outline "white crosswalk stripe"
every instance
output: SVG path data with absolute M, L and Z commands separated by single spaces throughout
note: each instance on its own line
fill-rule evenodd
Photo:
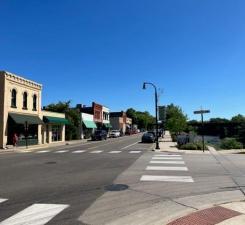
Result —
M 149 162 L 152 164 L 181 164 L 179 165 L 184 164 L 186 163 L 183 161 L 155 161 L 153 160 Z
M 85 150 L 75 150 L 77 151 L 73 151 L 72 153 L 76 154 L 79 153 L 83 153 L 87 151 Z
M 133 154 L 138 154 L 142 152 L 143 151 L 131 151 L 128 153 Z
M 98 150 L 94 151 L 90 152 L 90 153 L 95 154 L 102 153 L 104 151 L 100 150 Z
M 140 181 L 145 182 L 184 182 L 189 183 L 194 182 L 193 178 L 190 176 L 182 176 L 186 174 L 182 174 L 188 171 L 188 168 L 186 166 L 182 166 L 180 165 L 185 165 L 185 162 L 183 160 L 181 155 L 167 154 L 155 154 L 152 158 L 150 162 L 148 162 L 152 165 L 147 166 L 145 170 L 149 172 L 150 170 L 151 174 L 141 176 Z M 157 175 L 152 174 L 153 172 L 158 174 L 155 174 Z M 163 174 L 167 172 L 168 170 L 168 174 Z M 175 173 L 176 174 L 171 174 L 171 173 Z
M 52 204 L 33 204 L 31 206 L 16 214 L 0 223 L 0 225 L 43 225 L 47 223 L 53 218 L 69 206 L 70 205 Z
M 40 151 L 35 152 L 37 153 L 47 153 L 51 151 L 48 150 L 44 150 Z
M 192 178 L 193 177 L 187 176 L 160 176 L 148 175 L 144 175 L 141 177 L 141 181 L 157 181 L 164 182 L 162 181 L 169 182 L 194 182 Z
M 0 203 L 2 203 L 8 200 L 9 199 L 1 199 L 0 197 Z
M 56 153 L 66 153 L 70 151 L 67 150 L 61 150 L 59 151 L 54 152 Z
M 111 151 L 108 153 L 113 154 L 118 154 L 122 152 L 123 151 Z
M 157 159 L 164 160 L 182 160 L 182 158 L 180 157 L 154 157 L 151 159 L 155 160 L 159 160 Z
M 146 170 L 161 171 L 188 171 L 188 168 L 186 167 L 172 167 L 156 166 L 147 166 Z

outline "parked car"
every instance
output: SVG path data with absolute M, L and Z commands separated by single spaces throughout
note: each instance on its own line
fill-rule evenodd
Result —
M 112 130 L 111 132 L 110 130 L 109 137 L 112 138 L 116 138 L 121 136 L 120 131 L 118 130 Z
M 144 133 L 142 137 L 142 143 L 154 143 L 156 138 L 155 135 L 155 133 L 153 132 L 146 132 L 148 133 Z
M 96 141 L 97 140 L 106 140 L 107 138 L 107 131 L 103 130 L 99 130 L 95 131 L 95 132 L 92 136 L 92 140 Z

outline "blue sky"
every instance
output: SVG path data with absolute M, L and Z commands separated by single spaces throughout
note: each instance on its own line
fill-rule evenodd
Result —
M 207 0 L 203 1 L 191 0 L 125 0 L 121 1 L 109 0 L 74 0 L 70 1 L 66 0 L 53 1 L 47 0 L 0 0 L 0 26 L 1 30 L 0 41 L 0 69 L 15 73 L 43 84 L 43 105 L 59 101 L 71 99 L 73 104 L 80 103 L 88 105 L 95 101 L 110 107 L 112 111 L 122 110 L 133 107 L 139 110 L 147 110 L 153 113 L 153 89 L 142 90 L 142 81 L 149 81 L 154 83 L 160 88 L 164 90 L 160 100 L 161 105 L 172 103 L 180 105 L 190 118 L 199 119 L 191 113 L 202 106 L 211 110 L 209 117 L 230 117 L 239 113 L 245 114 L 245 12 L 245 0 Z

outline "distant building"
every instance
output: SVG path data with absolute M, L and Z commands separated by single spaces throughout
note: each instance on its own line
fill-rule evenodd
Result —
M 88 138 L 90 138 L 93 133 L 96 129 L 101 129 L 109 131 L 111 129 L 110 118 L 110 109 L 100 104 L 93 102 L 92 101 L 92 106 L 87 106 L 80 104 L 78 104 L 76 108 L 78 109 L 81 114 L 81 122 L 80 133 L 81 139 Z
M 110 121 L 113 130 L 120 130 L 121 133 L 124 134 L 130 131 L 131 131 L 132 127 L 132 119 L 127 117 L 126 112 L 120 111 L 122 112 L 111 112 L 110 115 Z
M 9 145 L 13 145 L 13 138 L 15 134 L 18 136 L 17 146 L 21 146 L 26 144 L 26 139 L 28 145 L 44 144 L 59 141 L 65 141 L 65 126 L 68 122 L 65 118 L 64 114 L 41 111 L 41 101 L 42 85 L 35 82 L 5 71 L 0 71 L 0 148 L 4 148 Z

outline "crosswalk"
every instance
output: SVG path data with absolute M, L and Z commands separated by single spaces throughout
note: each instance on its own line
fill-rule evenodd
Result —
M 134 154 L 139 154 L 143 153 L 143 150 L 123 150 L 113 150 L 109 151 L 101 150 L 59 150 L 55 151 L 47 150 L 42 150 L 34 152 L 29 152 L 27 151 L 23 153 L 28 154 L 28 153 L 41 154 L 51 153 L 58 154 L 69 154 L 67 153 L 76 154 L 82 154 L 86 153 L 91 154 L 99 154 L 103 153 L 108 154 L 119 154 L 123 153 Z
M 1 222 L 0 221 L 0 225 L 29 225 L 27 224 L 34 225 L 44 225 L 46 224 L 56 216 L 64 210 L 69 207 L 69 205 L 61 204 L 43 204 L 37 203 L 39 204 L 33 204 L 19 212 Z M 0 203 L 2 203 L 8 201 L 8 199 L 0 199 Z
M 145 171 L 150 172 L 150 176 L 149 174 L 141 176 L 140 181 L 145 182 L 155 182 L 153 181 L 160 182 L 183 182 L 190 183 L 194 182 L 193 178 L 191 176 L 187 176 L 184 173 L 188 172 L 188 168 L 186 167 L 181 155 L 173 154 L 168 154 L 164 153 L 166 154 L 154 154 L 149 163 L 151 164 L 146 167 Z M 174 174 L 169 175 L 169 173 L 174 173 Z M 176 173 L 179 174 L 181 175 L 176 175 Z M 160 176 L 159 173 L 160 173 L 162 174 Z

